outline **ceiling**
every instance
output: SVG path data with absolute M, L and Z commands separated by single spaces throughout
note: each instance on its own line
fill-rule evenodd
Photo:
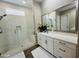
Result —
M 1 1 L 13 4 L 19 5 L 20 6 L 32 8 L 32 1 L 34 0 L 0 0 Z M 36 2 L 41 3 L 45 0 L 35 0 Z
M 14 4 L 21 6 L 27 7 L 31 8 L 32 6 L 32 0 L 0 0 L 1 1 L 9 3 Z
M 42 3 L 43 0 L 35 0 L 36 2 L 41 3 Z

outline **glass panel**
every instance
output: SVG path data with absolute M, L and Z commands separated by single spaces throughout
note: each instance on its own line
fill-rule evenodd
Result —
M 48 29 L 54 29 L 55 31 L 56 27 L 56 12 L 52 12 L 52 13 L 44 15 L 43 18 L 43 25 L 47 25 Z

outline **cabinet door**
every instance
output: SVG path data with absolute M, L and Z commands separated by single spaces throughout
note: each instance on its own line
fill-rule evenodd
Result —
M 38 34 L 38 44 L 41 45 L 42 45 L 41 38 L 40 34 L 39 36 Z
M 47 49 L 52 55 L 53 53 L 53 39 L 48 37 L 47 37 Z
M 41 46 L 45 49 L 47 49 L 47 37 L 43 35 L 41 37 Z
M 38 44 L 44 48 L 45 49 L 47 49 L 47 36 L 43 35 L 38 35 Z

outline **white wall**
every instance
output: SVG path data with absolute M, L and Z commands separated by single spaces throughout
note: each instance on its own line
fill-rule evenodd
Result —
M 30 40 L 31 41 L 33 42 L 36 43 L 35 39 L 36 40 L 35 35 L 34 35 L 34 32 L 36 30 L 36 32 L 39 24 L 41 24 L 41 7 L 40 7 L 40 4 L 34 1 L 34 4 L 32 10 L 28 10 L 28 11 L 26 11 L 27 17 L 26 19 L 27 19 L 27 24 L 29 25 L 27 26 L 27 33 L 28 35 L 27 35 Z M 35 19 L 33 18 L 33 15 L 34 15 Z M 35 30 L 34 30 L 35 27 Z M 30 12 L 29 12 L 30 11 Z M 34 14 L 33 13 L 34 13 Z M 35 21 L 34 21 L 35 20 Z M 35 24 L 34 23 L 35 23 Z
M 36 31 L 39 25 L 40 23 L 41 25 L 41 7 L 39 3 L 35 2 L 34 3 L 34 12 L 35 18 L 35 22 L 36 26 L 35 24 L 36 29 Z
M 71 2 L 76 0 L 45 0 L 42 5 L 42 13 L 44 14 L 49 13 L 57 9 L 58 8 L 59 8 L 65 5 L 70 3 Z
M 34 42 L 35 40 L 33 37 L 34 27 L 33 14 L 32 10 L 27 10 L 26 13 L 27 18 L 26 16 L 26 18 L 27 22 L 26 20 L 27 28 L 27 36 L 29 40 L 30 41 Z

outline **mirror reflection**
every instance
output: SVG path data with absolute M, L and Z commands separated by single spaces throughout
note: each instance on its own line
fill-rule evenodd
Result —
M 71 32 L 75 32 L 76 28 L 76 4 L 77 3 L 73 2 L 72 3 L 67 5 L 52 12 L 48 14 L 42 16 L 42 19 L 43 25 L 47 25 L 48 30 L 54 31 L 54 30 L 58 31 Z
M 47 14 L 43 16 L 43 25 L 47 25 L 48 30 L 55 30 L 56 28 L 56 12 L 52 12 L 52 13 Z

